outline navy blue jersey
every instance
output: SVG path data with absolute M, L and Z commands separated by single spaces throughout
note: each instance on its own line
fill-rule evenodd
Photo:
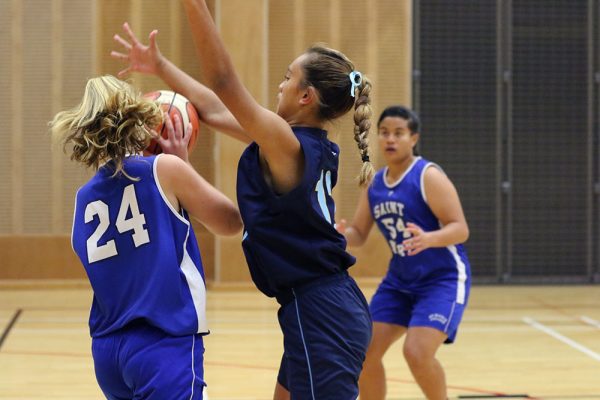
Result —
M 145 322 L 175 336 L 208 332 L 205 316 L 205 300 L 206 294 L 202 262 L 195 236 L 188 217 L 184 210 L 179 214 L 168 201 L 163 192 L 156 173 L 157 157 L 131 156 L 124 161 L 124 168 L 128 175 L 140 179 L 135 182 L 122 174 L 112 177 L 114 170 L 111 163 L 101 167 L 92 179 L 79 189 L 76 199 L 72 237 L 73 248 L 83 264 L 92 286 L 94 294 L 89 323 L 92 337 L 98 337 L 117 330 L 136 320 Z
M 457 291 L 457 302 L 461 305 L 465 300 L 465 283 L 470 273 L 470 268 L 466 253 L 462 245 L 453 245 L 442 248 L 429 248 L 416 255 L 408 256 L 405 252 L 401 241 L 411 236 L 405 228 L 407 223 L 411 222 L 417 225 L 426 232 L 440 229 L 440 222 L 428 206 L 423 186 L 423 178 L 426 168 L 438 166 L 418 157 L 414 161 L 404 174 L 398 181 L 389 184 L 385 179 L 387 167 L 377 172 L 368 190 L 369 205 L 373 217 L 389 245 L 393 255 L 389 265 L 388 277 L 401 285 L 407 285 L 412 288 L 426 284 L 432 280 L 447 279 L 454 279 L 458 282 Z
M 337 232 L 334 226 L 334 203 L 331 193 L 337 181 L 339 147 L 328 140 L 326 131 L 314 128 L 294 127 L 293 131 L 300 142 L 304 155 L 305 165 L 302 179 L 298 186 L 284 195 L 277 195 L 264 179 L 259 160 L 259 146 L 255 143 L 250 144 L 244 152 L 239 162 L 237 182 L 237 198 L 245 229 L 242 244 L 251 275 L 258 289 L 271 298 L 287 290 L 320 277 L 344 271 L 355 263 L 355 258 L 346 252 L 346 242 L 343 236 Z

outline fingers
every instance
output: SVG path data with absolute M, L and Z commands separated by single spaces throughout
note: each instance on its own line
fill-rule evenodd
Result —
M 174 128 L 173 121 L 171 117 L 168 113 L 164 112 L 163 111 L 163 116 L 165 127 L 167 131 L 167 139 L 165 140 L 168 140 L 172 142 L 176 135 L 175 134 Z
M 335 225 L 335 229 L 341 234 L 343 235 L 344 234 L 346 230 L 346 226 L 347 222 L 345 219 L 340 219 Z
M 115 34 L 113 37 L 114 40 L 120 44 L 128 51 L 129 51 L 132 49 L 132 45 L 120 36 L 121 35 Z
M 417 254 L 423 250 L 423 247 L 421 241 L 417 238 L 411 238 L 403 241 L 402 244 L 404 250 L 409 256 Z
M 160 137 L 158 140 L 161 147 L 164 153 L 175 155 L 187 162 L 188 160 L 188 152 L 187 145 L 189 141 L 189 137 L 191 136 L 191 124 L 187 124 L 185 128 L 185 138 L 183 131 L 183 124 L 180 116 L 176 114 L 172 117 L 165 113 L 164 114 L 164 127 L 167 131 L 167 137 Z
M 178 114 L 175 114 L 172 119 L 173 119 L 174 123 L 174 130 L 173 134 L 175 139 L 180 140 L 182 139 L 184 134 L 183 127 L 181 119 Z
M 413 236 L 422 234 L 423 231 L 422 230 L 419 226 L 411 222 L 408 222 L 405 227 L 405 230 L 409 232 Z
M 184 135 L 182 139 L 183 139 L 183 141 L 186 146 L 187 147 L 191 139 L 192 128 L 192 124 L 188 122 L 185 127 Z
M 167 130 L 167 134 L 168 140 L 174 143 L 177 142 L 183 142 L 186 146 L 189 141 L 191 134 L 191 124 L 188 124 L 185 128 L 185 132 L 183 127 L 183 123 L 180 116 L 178 114 L 174 114 L 171 118 L 166 112 L 164 115 L 165 122 L 165 126 Z
M 131 68 L 129 67 L 126 68 L 118 72 L 118 74 L 117 74 L 119 78 L 123 78 L 130 74 L 131 70 Z
M 129 56 L 125 54 L 115 51 L 111 51 L 110 55 L 114 58 L 123 61 L 127 61 L 129 60 Z
M 134 46 L 140 44 L 137 38 L 131 29 L 127 22 L 126 21 L 123 25 L 123 29 L 127 34 L 131 42 Z
M 153 30 L 149 35 L 149 44 L 151 48 L 157 48 L 156 39 L 158 32 L 157 30 Z

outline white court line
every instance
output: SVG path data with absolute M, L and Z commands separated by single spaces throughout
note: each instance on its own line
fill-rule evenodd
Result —
M 589 317 L 585 316 L 581 316 L 580 319 L 584 322 L 590 325 L 599 329 L 600 329 L 600 322 Z
M 600 362 L 600 354 L 597 353 L 567 337 L 562 335 L 554 330 L 546 326 L 539 323 L 533 319 L 529 317 L 523 317 L 522 320 L 527 324 L 559 340 L 577 350 Z

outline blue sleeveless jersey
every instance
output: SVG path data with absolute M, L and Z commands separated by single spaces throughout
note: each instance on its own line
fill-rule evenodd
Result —
M 162 190 L 156 174 L 157 156 L 147 157 L 133 156 L 125 159 L 124 168 L 128 175 L 140 180 L 134 181 L 121 174 L 111 178 L 114 170 L 110 163 L 100 168 L 94 177 L 78 190 L 76 198 L 72 237 L 73 248 L 83 264 L 92 286 L 94 294 L 89 323 L 92 337 L 98 337 L 120 329 L 132 321 L 141 320 L 170 334 L 177 336 L 208 332 L 205 314 L 205 300 L 206 294 L 203 269 L 200 252 L 188 217 L 184 210 L 179 214 L 169 203 Z
M 293 130 L 302 147 L 305 162 L 304 173 L 300 184 L 285 195 L 277 195 L 264 179 L 259 160 L 259 146 L 255 143 L 250 144 L 241 157 L 238 168 L 237 187 L 238 203 L 245 228 L 242 244 L 252 278 L 259 290 L 271 298 L 297 286 L 321 277 L 344 271 L 355 263 L 355 258 L 346 252 L 346 240 L 334 228 L 334 203 L 331 193 L 337 181 L 339 147 L 328 140 L 326 131 L 314 128 L 294 127 Z
M 427 204 L 423 184 L 423 177 L 425 168 L 438 166 L 418 157 L 397 182 L 389 185 L 384 179 L 387 167 L 377 172 L 368 190 L 369 205 L 373 217 L 391 249 L 392 257 L 386 279 L 391 283 L 401 288 L 414 289 L 434 281 L 448 279 L 457 281 L 457 303 L 462 304 L 465 300 L 465 285 L 470 273 L 470 268 L 466 253 L 462 245 L 453 245 L 443 248 L 429 248 L 416 255 L 408 256 L 403 249 L 402 241 L 411 236 L 405 229 L 407 222 L 412 222 L 425 231 L 431 231 L 440 229 L 440 223 Z

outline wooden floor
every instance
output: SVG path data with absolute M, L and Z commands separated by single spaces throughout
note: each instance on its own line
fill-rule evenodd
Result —
M 441 348 L 439 357 L 446 369 L 450 398 L 528 397 L 538 399 L 600 399 L 600 286 L 541 286 L 529 287 L 479 286 L 472 289 L 471 299 L 455 344 Z M 73 286 L 15 288 L 0 284 L 0 399 L 103 399 L 94 378 L 87 323 L 91 292 L 84 282 Z M 212 288 L 208 295 L 208 314 L 211 332 L 205 341 L 205 377 L 209 385 L 208 392 L 210 400 L 270 399 L 282 350 L 282 339 L 276 319 L 276 303 L 251 288 Z M 418 399 L 423 398 L 402 359 L 401 343 L 397 343 L 389 352 L 386 359 L 389 399 Z M 368 298 L 374 292 L 375 282 L 359 282 Z

